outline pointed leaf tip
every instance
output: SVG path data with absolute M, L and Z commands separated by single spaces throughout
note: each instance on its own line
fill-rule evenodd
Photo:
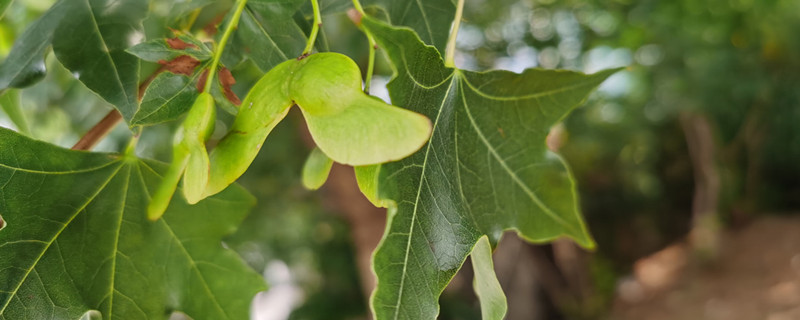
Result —
M 138 100 L 138 79 L 140 64 L 139 59 L 125 50 L 143 34 L 141 21 L 147 16 L 148 0 L 132 0 L 117 2 L 111 5 L 105 1 L 77 1 L 63 0 L 58 2 L 65 18 L 61 19 L 53 33 L 52 46 L 56 58 L 88 88 L 118 109 L 128 124 L 139 107 Z

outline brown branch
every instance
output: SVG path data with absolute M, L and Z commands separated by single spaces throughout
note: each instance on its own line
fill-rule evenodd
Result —
M 108 113 L 105 117 L 87 132 L 72 148 L 74 150 L 90 150 L 112 130 L 122 119 L 122 117 L 118 110 L 114 109 Z
M 76 150 L 91 150 L 100 141 L 122 120 L 122 116 L 116 108 L 110 112 L 84 135 L 71 149 Z M 166 70 L 165 66 L 162 65 L 138 86 L 138 100 L 141 100 L 146 89 L 157 75 Z

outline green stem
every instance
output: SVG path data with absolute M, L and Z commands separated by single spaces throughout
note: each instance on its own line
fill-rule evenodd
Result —
M 133 129 L 133 134 L 125 150 L 124 154 L 129 157 L 136 157 L 135 152 L 141 133 L 141 127 L 137 127 Z
M 365 79 L 364 91 L 368 94 L 370 90 L 371 80 L 374 72 L 375 54 L 377 45 L 375 40 L 371 33 L 363 27 L 364 26 L 359 25 L 360 29 L 363 31 L 367 38 L 369 43 L 369 54 L 367 70 L 366 74 Z M 364 10 L 359 0 L 353 0 L 353 4 L 355 8 L 360 14 L 362 17 L 365 16 Z
M 310 34 L 305 48 L 301 56 L 304 57 L 310 54 L 316 41 L 317 35 L 322 22 L 321 16 L 319 8 L 318 0 L 311 0 L 313 11 L 314 19 L 312 29 Z
M 106 136 L 118 123 L 122 121 L 122 117 L 119 111 L 115 109 L 113 109 L 99 122 L 86 133 L 72 148 L 74 150 L 90 150 Z
M 447 43 L 446 50 L 445 67 L 455 67 L 454 56 L 455 58 L 456 44 L 456 40 L 460 25 L 463 13 L 464 0 L 458 0 L 456 12 L 453 24 L 450 35 Z
M 235 13 L 234 13 L 225 29 L 217 49 L 214 54 L 209 70 L 204 89 L 203 92 L 210 92 L 214 77 L 216 72 L 224 49 L 233 30 L 238 24 L 241 15 L 248 0 L 238 0 Z
M 365 79 L 365 85 L 364 89 L 365 93 L 369 94 L 371 82 L 374 70 L 375 54 L 376 48 L 376 44 L 371 34 L 367 31 L 364 31 L 369 41 L 369 55 L 368 62 L 367 71 Z
M 365 15 L 364 10 L 359 0 L 353 0 L 353 3 L 354 7 L 362 16 Z

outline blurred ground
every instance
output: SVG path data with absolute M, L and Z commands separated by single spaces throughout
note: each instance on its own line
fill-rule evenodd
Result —
M 718 320 L 749 320 L 754 319 L 777 320 L 789 320 L 800 319 L 800 217 L 765 217 L 739 229 L 725 231 L 717 258 L 704 263 L 702 257 L 689 252 L 687 244 L 676 244 L 637 262 L 633 277 L 620 283 L 611 318 L 622 320 L 701 319 Z

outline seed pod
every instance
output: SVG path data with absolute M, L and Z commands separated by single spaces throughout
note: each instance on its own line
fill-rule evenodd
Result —
M 202 192 L 208 180 L 209 162 L 204 142 L 213 131 L 216 110 L 214 104 L 213 97 L 208 93 L 201 93 L 196 99 L 184 121 L 176 132 L 173 141 L 173 160 L 158 188 L 154 193 L 148 208 L 148 219 L 155 221 L 163 215 L 174 193 L 182 175 L 184 178 L 184 195 L 190 203 L 195 203 L 202 199 Z
M 210 163 L 209 156 L 205 147 L 205 142 L 213 132 L 216 110 L 213 96 L 206 92 L 202 92 L 197 98 L 182 127 L 184 134 L 181 143 L 187 149 L 189 156 L 183 180 L 183 189 L 184 195 L 188 203 L 193 204 L 203 199 L 203 193 L 207 184 L 209 179 Z
M 313 138 L 322 152 L 336 162 L 351 165 L 371 165 L 400 159 L 413 153 L 426 143 L 432 130 L 430 121 L 423 115 L 390 105 L 362 92 L 359 67 L 346 56 L 336 53 L 317 53 L 299 60 L 290 60 L 280 64 L 268 72 L 254 86 L 244 100 L 232 128 L 210 154 L 210 175 L 203 196 L 207 197 L 220 192 L 244 173 L 256 156 L 269 133 L 286 115 L 290 107 L 296 103 L 301 109 Z
M 340 163 L 355 166 L 375 164 L 398 160 L 411 155 L 427 142 L 432 130 L 430 121 L 423 115 L 390 105 L 366 94 L 362 91 L 359 67 L 346 56 L 336 53 L 318 53 L 305 58 L 303 67 L 295 75 L 289 87 L 290 96 L 302 110 L 310 132 L 318 147 L 333 160 Z
M 287 85 L 292 73 L 297 66 L 296 60 L 290 60 L 276 66 L 261 78 L 252 88 L 242 103 L 236 118 L 229 132 L 210 153 L 211 168 L 209 180 L 204 192 L 204 197 L 213 195 L 221 191 L 231 184 L 245 172 L 257 155 L 267 136 L 273 129 L 286 115 L 293 104 L 287 93 Z

